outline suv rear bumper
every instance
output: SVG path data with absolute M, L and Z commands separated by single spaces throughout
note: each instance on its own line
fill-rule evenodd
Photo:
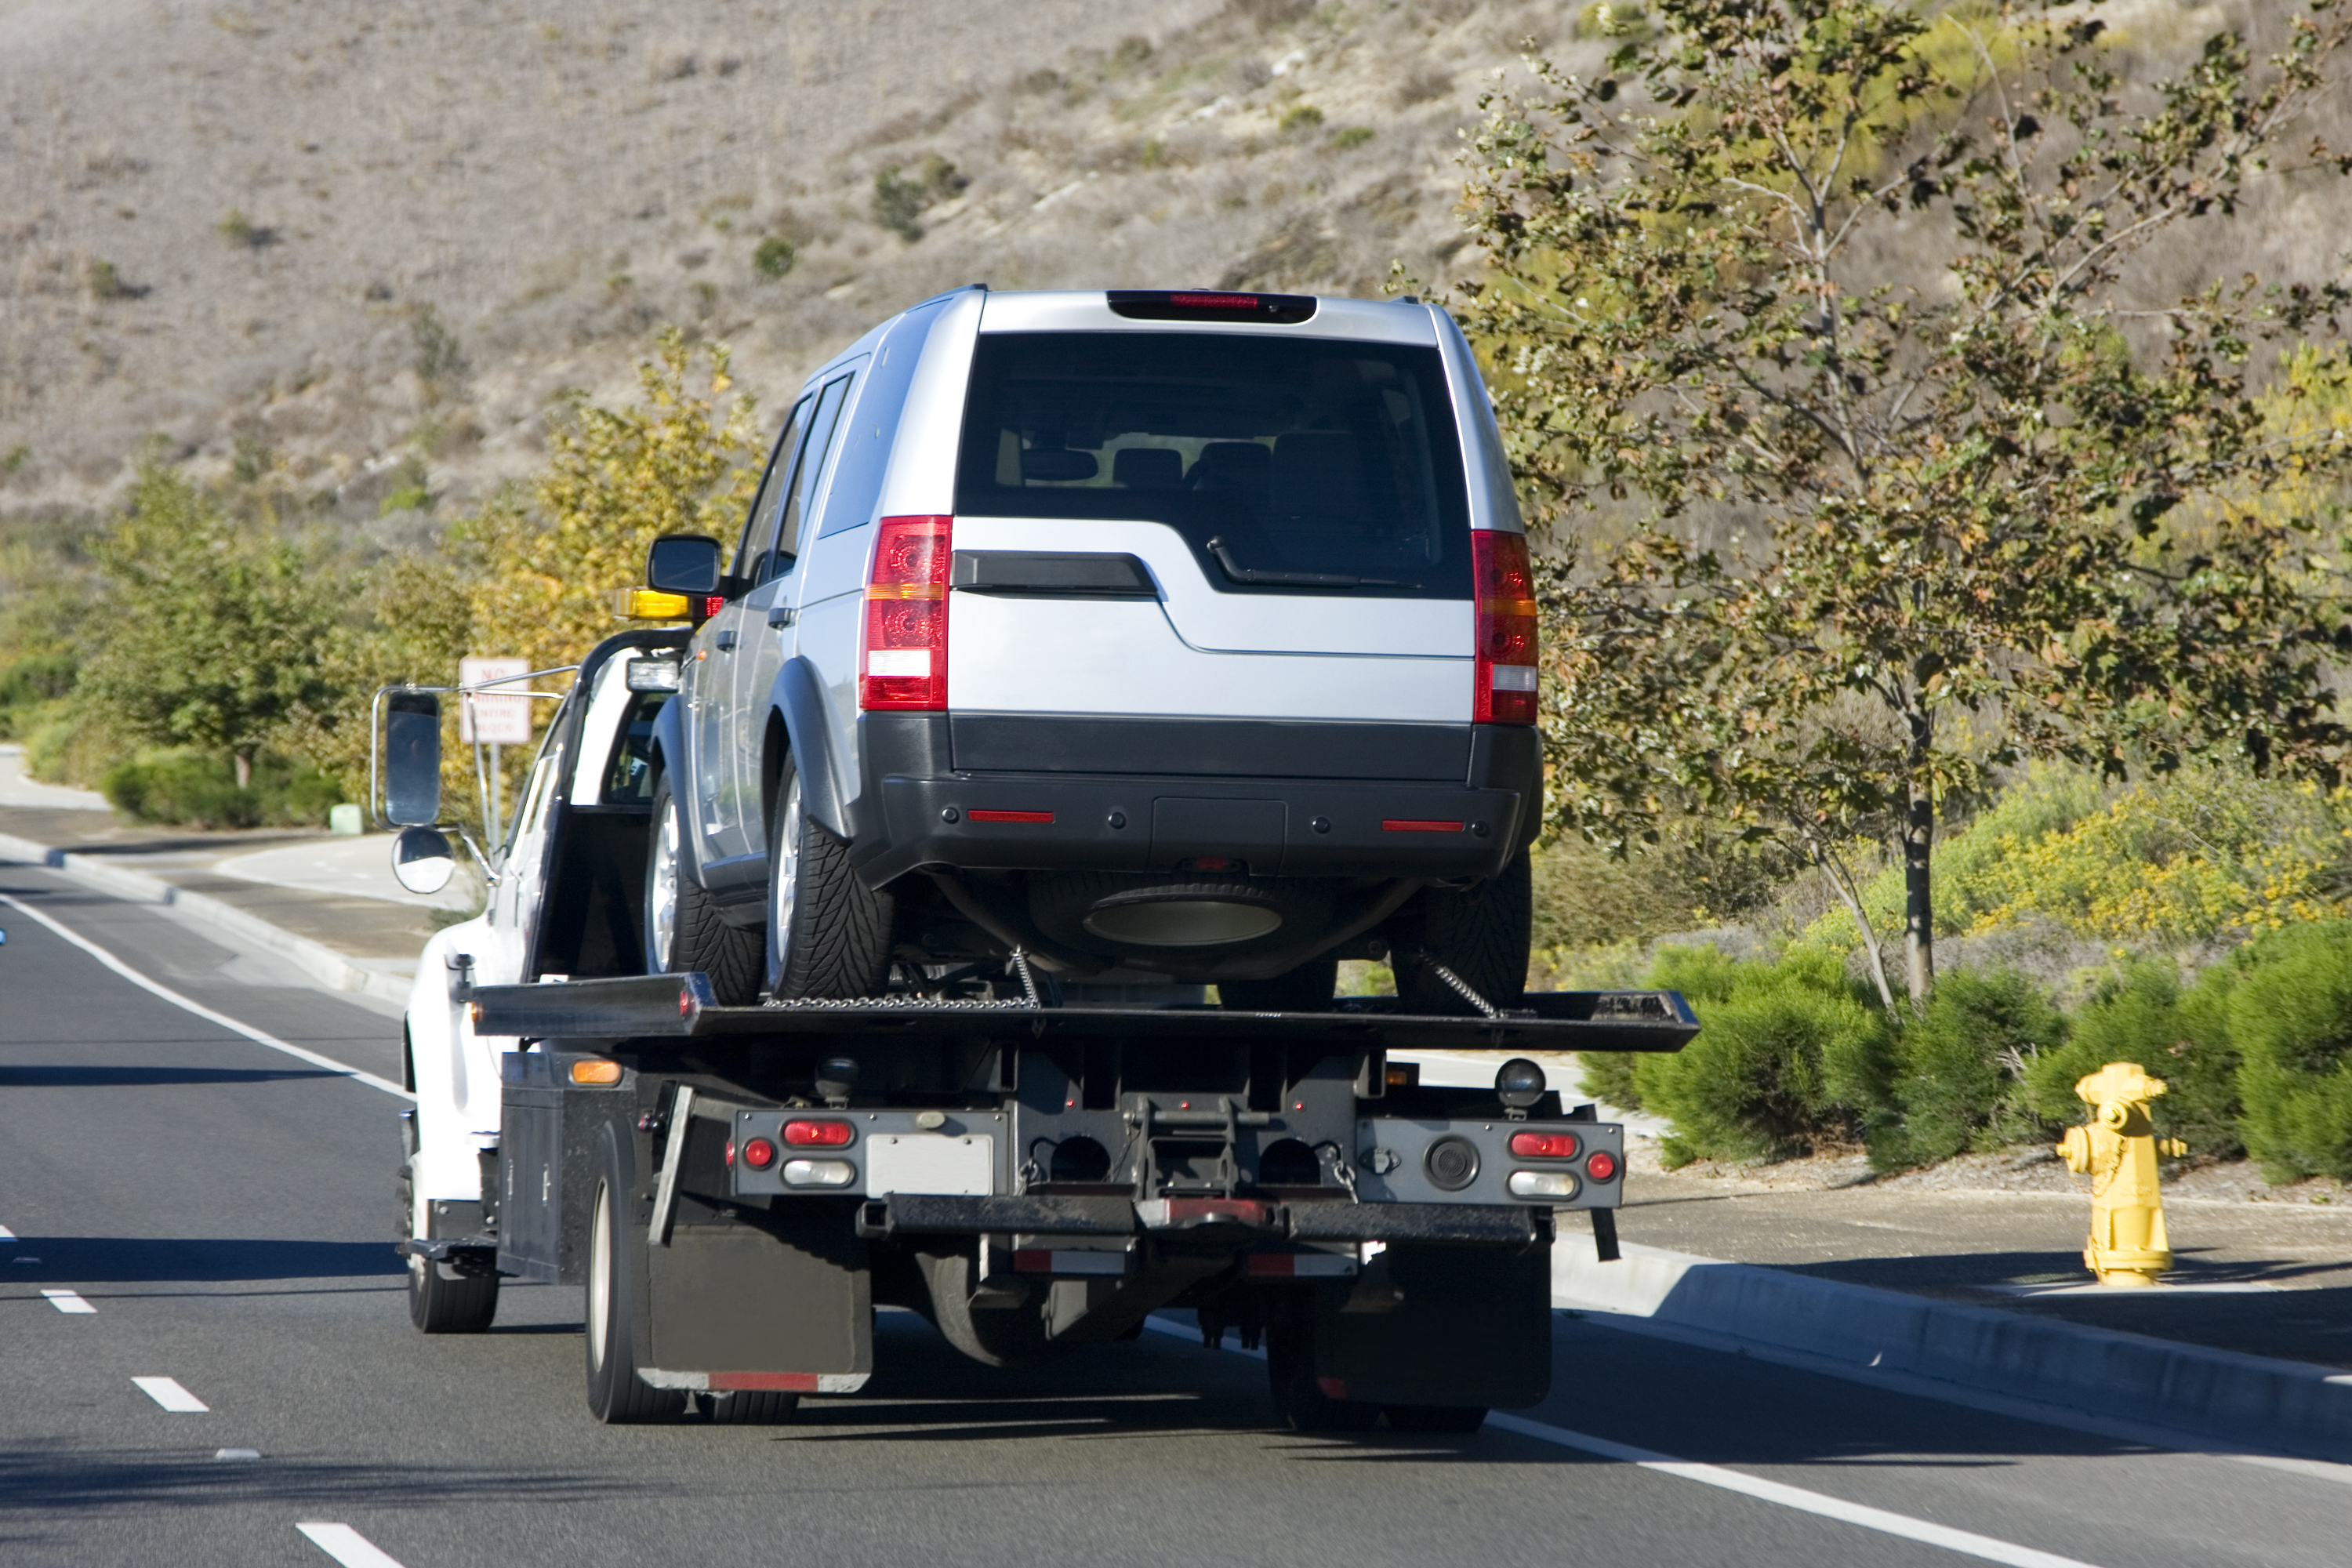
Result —
M 1025 720 L 1022 753 L 1037 759 L 1030 769 L 956 768 L 950 714 L 868 714 L 859 720 L 864 785 L 852 862 L 866 883 L 877 888 L 919 868 L 1172 873 L 1203 858 L 1239 861 L 1252 876 L 1453 879 L 1495 875 L 1536 834 L 1540 819 L 1540 742 L 1532 728 L 1380 724 L 1257 725 L 1244 721 L 1114 721 L 1150 738 L 1135 752 L 1164 763 L 1192 737 L 1219 772 L 1105 770 L 1101 720 Z M 1241 771 L 1254 754 L 1292 765 L 1319 752 L 1353 773 L 1381 755 L 1423 759 L 1448 752 L 1464 760 L 1456 778 L 1434 778 L 1424 761 L 1407 778 L 1267 776 Z M 989 761 L 1010 761 L 1000 736 L 991 736 Z

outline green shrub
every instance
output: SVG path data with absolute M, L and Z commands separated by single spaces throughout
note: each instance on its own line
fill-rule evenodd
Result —
M 1892 1094 L 1899 1113 L 1870 1130 L 1873 1163 L 1885 1170 L 1934 1163 L 1971 1148 L 1985 1149 L 2040 1137 L 2045 1130 L 2028 1107 L 2020 1077 L 2039 1054 L 2064 1042 L 2068 1023 L 2029 978 L 2011 969 L 1989 973 L 1956 972 L 1940 976 L 1925 1012 L 1904 1026 L 1895 1044 L 1895 1073 Z
M 752 255 L 752 268 L 761 278 L 770 281 L 780 280 L 790 273 L 797 259 L 796 247 L 790 240 L 780 235 L 770 235 L 760 241 Z
M 256 760 L 250 786 L 238 787 L 227 759 L 184 749 L 147 752 L 106 772 L 100 788 L 116 809 L 139 821 L 219 828 L 272 826 L 321 826 L 342 793 L 335 781 L 310 765 L 265 753 Z
M 1301 103 L 1289 108 L 1281 116 L 1278 122 L 1278 131 L 1283 133 L 1310 130 L 1321 125 L 1325 118 L 1321 110 L 1314 105 Z
M 2352 1181 L 2352 922 L 2328 921 L 2290 928 L 2264 936 L 2228 1000 L 2229 1033 L 2240 1054 L 2238 1079 L 2244 1109 L 2242 1124 L 2248 1151 L 2274 1183 L 2323 1173 Z
M 1671 1119 L 1675 1131 L 1662 1141 L 1662 1152 L 1671 1165 L 1703 1158 L 1732 1160 L 1783 1157 L 1860 1141 L 1867 1127 L 1885 1115 L 1892 1065 L 1889 1032 L 1883 1016 L 1858 998 L 1839 955 L 1800 949 L 1774 962 L 1736 963 L 1709 949 L 1662 949 L 1653 982 L 1684 991 L 1700 1017 L 1701 1034 L 1679 1054 L 1643 1057 L 1633 1068 L 1642 1105 Z

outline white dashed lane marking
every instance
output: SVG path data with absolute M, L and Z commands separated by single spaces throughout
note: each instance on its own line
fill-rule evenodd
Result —
M 303 1522 L 296 1525 L 297 1531 L 345 1568 L 403 1568 L 399 1562 L 374 1545 L 345 1522 Z
M 96 1311 L 95 1308 L 77 1292 L 69 1289 L 46 1289 L 41 1293 L 58 1312 L 72 1314 L 90 1314 Z
M 0 1225 L 0 1242 L 14 1241 L 17 1239 L 14 1232 L 4 1225 Z
M 133 1384 L 164 1410 L 178 1413 L 205 1413 L 210 1408 L 174 1379 L 167 1376 L 137 1376 L 132 1379 Z

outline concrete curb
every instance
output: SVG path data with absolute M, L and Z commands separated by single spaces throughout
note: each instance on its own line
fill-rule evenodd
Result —
M 1555 1306 L 1624 1318 L 1627 1326 L 1672 1334 L 1677 1330 L 1744 1347 L 1792 1353 L 1834 1373 L 1842 1368 L 1867 1381 L 1922 1381 L 1998 1394 L 2028 1403 L 2242 1444 L 2265 1452 L 2352 1460 L 2352 1374 L 2327 1366 L 2276 1360 L 1818 1279 L 1777 1268 L 1738 1264 L 1629 1244 L 1618 1263 L 1597 1263 L 1570 1239 L 1554 1250 L 1553 1297 Z
M 323 987 L 398 1003 L 406 1001 L 412 980 L 408 975 L 371 969 L 314 940 L 290 932 L 222 900 L 184 889 L 163 879 L 112 863 L 109 858 L 70 853 L 19 837 L 0 833 L 0 858 L 48 868 L 128 901 L 162 904 L 189 917 L 233 933 L 247 942 L 288 959 Z

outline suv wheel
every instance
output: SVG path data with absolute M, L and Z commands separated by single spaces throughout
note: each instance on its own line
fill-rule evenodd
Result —
M 721 1005 L 743 1005 L 757 1002 L 761 935 L 728 926 L 683 864 L 684 815 L 672 793 L 670 776 L 665 773 L 655 788 L 646 875 L 643 936 L 646 973 L 703 972 Z
M 846 844 L 806 815 L 797 767 L 787 756 L 780 780 L 770 837 L 769 886 L 765 973 L 769 994 L 776 1000 L 859 997 L 881 993 L 887 982 L 894 900 L 866 888 L 850 868 Z
M 1392 923 L 1392 961 L 1399 995 L 1412 1011 L 1428 1014 L 1465 1014 L 1474 1008 L 1415 954 L 1424 952 L 1497 1007 L 1516 1005 L 1525 991 L 1532 930 L 1531 856 L 1524 849 L 1496 875 L 1465 891 L 1429 888 L 1408 905 L 1402 918 Z

